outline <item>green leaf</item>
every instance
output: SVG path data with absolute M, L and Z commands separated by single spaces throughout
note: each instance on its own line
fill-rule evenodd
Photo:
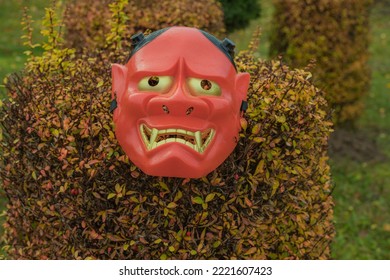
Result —
M 199 204 L 203 204 L 204 202 L 202 198 L 198 196 L 199 197 L 196 197 L 192 199 L 193 201 L 193 203 Z
M 220 246 L 221 242 L 222 241 L 218 240 L 213 243 L 213 248 L 216 248 Z

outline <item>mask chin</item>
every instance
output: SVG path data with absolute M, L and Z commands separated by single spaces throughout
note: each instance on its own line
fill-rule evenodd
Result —
M 157 149 L 153 151 L 153 155 L 149 158 L 147 164 L 145 161 L 138 164 L 142 171 L 147 174 L 153 176 L 171 177 L 186 178 L 199 178 L 206 175 L 216 168 L 211 167 L 206 164 L 202 164 L 202 160 L 199 160 L 199 154 L 183 146 L 177 146 L 170 145 L 169 149 Z

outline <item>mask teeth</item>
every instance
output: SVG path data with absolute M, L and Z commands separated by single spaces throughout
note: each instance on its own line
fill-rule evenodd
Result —
M 193 132 L 182 129 L 167 129 L 159 130 L 155 128 L 150 128 L 144 124 L 141 124 L 140 127 L 141 136 L 148 150 L 151 150 L 157 147 L 167 143 L 175 142 L 187 145 L 187 146 L 202 154 L 211 142 L 215 134 L 215 130 L 211 129 L 202 132 L 200 131 Z
M 196 131 L 195 134 L 196 147 L 200 150 L 202 150 L 202 145 L 203 143 L 201 133 L 200 131 Z
M 149 145 L 154 145 L 152 144 L 156 142 L 155 141 L 158 135 L 158 130 L 155 128 L 153 128 L 151 132 L 150 138 L 149 141 Z

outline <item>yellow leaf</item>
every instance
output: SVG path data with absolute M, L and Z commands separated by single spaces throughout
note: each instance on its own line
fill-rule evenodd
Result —
M 215 195 L 215 193 L 211 193 L 207 195 L 205 201 L 206 203 L 212 201 L 214 199 Z
M 254 254 L 257 250 L 257 248 L 256 247 L 252 247 L 243 254 L 245 255 L 249 255 Z
M 110 199 L 116 196 L 116 194 L 114 193 L 109 193 L 107 197 L 107 199 Z
M 98 88 L 102 86 L 103 86 L 104 82 L 103 80 L 99 82 L 96 87 Z
M 261 142 L 265 141 L 265 138 L 263 137 L 256 137 L 252 140 L 257 143 L 261 143 Z
M 167 206 L 167 208 L 172 209 L 177 207 L 177 204 L 174 202 L 170 202 Z
M 280 184 L 279 181 L 275 180 L 272 187 L 272 191 L 271 196 L 272 196 L 277 192 L 275 191 L 279 188 Z

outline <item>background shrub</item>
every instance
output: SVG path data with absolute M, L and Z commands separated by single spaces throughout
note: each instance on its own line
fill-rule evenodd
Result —
M 237 29 L 241 29 L 247 27 L 249 24 L 250 20 L 254 19 L 260 16 L 261 9 L 258 1 L 248 0 L 234 1 L 236 0 L 219 0 L 222 4 L 224 15 L 224 21 L 227 31 L 231 32 Z
M 200 179 L 159 178 L 145 175 L 130 162 L 117 143 L 112 126 L 112 117 L 108 112 L 111 94 L 110 61 L 123 62 L 128 54 L 113 41 L 115 48 L 91 51 L 75 57 L 74 50 L 63 47 L 56 28 L 47 28 L 47 41 L 43 46 L 45 51 L 41 57 L 30 57 L 24 72 L 9 79 L 6 84 L 9 98 L 0 109 L 2 128 L 0 143 L 0 177 L 8 200 L 6 229 L 7 251 L 10 257 L 17 259 L 307 259 L 330 258 L 329 245 L 334 234 L 332 221 L 333 209 L 327 152 L 327 142 L 332 123 L 328 121 L 326 103 L 320 91 L 309 82 L 309 73 L 303 70 L 292 70 L 278 61 L 265 62 L 256 60 L 251 51 L 241 52 L 236 59 L 239 70 L 250 72 L 252 78 L 249 91 L 247 121 L 242 123 L 243 130 L 237 147 L 230 157 L 212 173 Z M 48 9 L 45 24 L 55 23 L 53 11 Z M 116 20 L 117 27 L 109 30 L 120 30 L 122 22 Z M 117 32 L 109 37 L 118 37 Z
M 220 3 L 216 0 L 202 0 L 198 1 L 184 0 L 132 0 L 128 1 L 122 1 L 124 6 L 123 12 L 127 19 L 123 39 L 129 41 L 131 36 L 138 32 L 153 31 L 170 26 L 181 25 L 200 28 L 217 36 L 221 36 L 225 33 L 225 29 L 223 21 L 223 12 Z M 111 14 L 108 8 L 116 0 L 71 0 L 67 5 L 64 19 L 66 31 L 66 41 L 68 46 L 79 49 L 85 47 L 92 49 L 98 47 L 104 47 L 106 39 L 110 32 L 109 25 Z
M 292 0 L 286 1 L 274 0 L 275 10 L 273 21 L 273 29 L 270 50 L 272 57 L 282 53 L 286 61 L 295 67 L 302 67 L 308 64 L 312 59 L 316 59 L 316 66 L 313 72 L 315 84 L 327 92 L 326 97 L 334 111 L 334 121 L 339 124 L 355 121 L 364 109 L 364 98 L 369 90 L 370 72 L 368 65 L 368 56 L 369 12 L 372 0 L 357 1 L 351 0 L 343 1 L 331 0 L 307 1 Z

